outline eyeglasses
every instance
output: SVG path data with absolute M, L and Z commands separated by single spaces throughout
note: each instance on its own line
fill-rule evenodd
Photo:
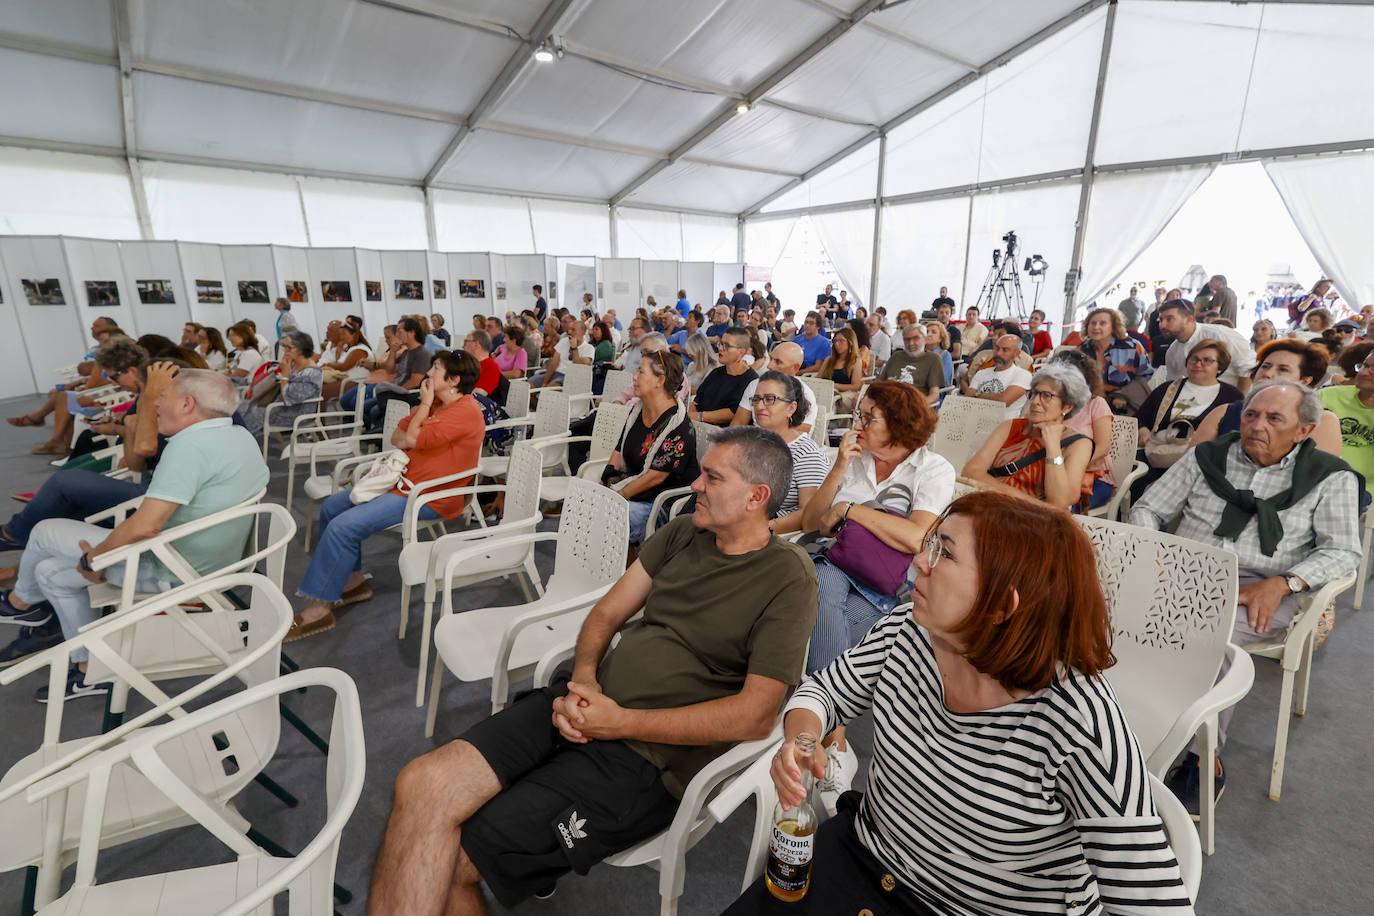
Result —
M 1045 389 L 1040 390 L 1035 390 L 1029 393 L 1028 398 L 1032 401 L 1043 401 L 1047 402 L 1052 400 L 1061 399 L 1058 393 Z
M 1207 358 L 1195 356 L 1191 356 L 1186 360 L 1189 364 L 1205 366 L 1208 365 L 1215 365 L 1219 361 L 1215 358 Z
M 926 535 L 923 547 L 926 557 L 928 568 L 933 570 L 941 558 L 952 557 L 944 547 L 943 542 L 937 531 L 933 530 Z
M 762 403 L 766 406 L 771 407 L 779 402 L 788 403 L 795 403 L 795 400 L 772 394 L 754 395 L 749 399 L 752 406 L 757 406 Z
M 854 426 L 860 428 L 865 428 L 873 424 L 882 422 L 882 418 L 873 414 L 866 414 L 857 410 L 852 414 L 852 418 Z

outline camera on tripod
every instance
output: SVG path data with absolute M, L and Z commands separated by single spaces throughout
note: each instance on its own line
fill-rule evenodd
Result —
M 1010 317 L 1025 320 L 1025 306 L 1019 273 L 1016 264 L 1016 252 L 1019 241 L 1015 230 L 1008 230 L 1000 239 L 1005 245 L 1005 258 L 1002 249 L 994 248 L 992 255 L 992 267 L 983 285 L 977 303 L 980 313 L 990 318 L 998 316 L 1000 306 Z M 1038 305 L 1040 290 L 1049 265 L 1039 253 L 1025 259 L 1025 270 L 1035 287 L 1034 306 Z
M 1017 243 L 1017 237 L 1014 230 L 1010 230 L 1000 238 L 1006 245 L 1006 254 L 1009 260 L 1014 255 Z

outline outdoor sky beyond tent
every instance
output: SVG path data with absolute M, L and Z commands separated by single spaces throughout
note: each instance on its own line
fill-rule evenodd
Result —
M 1074 305 L 1095 298 L 1143 249 L 1219 162 L 1262 160 L 1308 245 L 1350 303 L 1374 302 L 1374 230 L 1353 201 L 1374 200 L 1374 103 L 1364 70 L 1374 33 L 1374 10 L 1368 3 L 1006 0 L 354 0 L 0 0 L 0 71 L 11 90 L 0 97 L 0 232 L 108 237 L 735 260 L 771 267 L 794 218 L 809 212 L 844 284 L 868 301 L 946 284 L 962 303 L 976 297 L 992 249 L 1009 228 L 1051 265 L 1043 302 L 1060 302 L 1065 272 L 1082 265 Z

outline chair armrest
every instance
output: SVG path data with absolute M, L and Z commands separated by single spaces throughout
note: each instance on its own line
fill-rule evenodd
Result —
M 373 461 L 393 449 L 385 448 L 380 452 L 343 458 L 336 462 L 332 474 L 335 490 L 338 490 L 341 477 L 341 471 L 351 469 L 364 463 Z M 380 439 L 382 434 L 369 434 L 359 437 L 359 441 L 375 438 Z
M 1254 681 L 1255 671 L 1252 659 L 1246 651 L 1234 644 L 1228 643 L 1225 657 L 1230 660 L 1230 666 L 1225 675 L 1181 713 L 1147 761 L 1147 769 L 1152 773 L 1163 773 L 1180 751 L 1195 735 L 1200 725 L 1221 711 L 1240 701 L 1250 690 Z
M 666 506 L 670 499 L 689 495 L 693 492 L 691 486 L 672 488 L 660 492 L 652 504 L 646 528 L 645 539 L 657 529 L 657 521 L 659 514 Z
M 1300 654 L 1296 651 L 1313 633 L 1324 609 L 1330 603 L 1340 594 L 1353 586 L 1355 581 L 1355 574 L 1350 574 L 1327 582 L 1311 593 L 1300 598 L 1301 612 L 1295 616 L 1283 638 L 1284 648 L 1284 667 L 1296 670 Z
M 447 559 L 442 577 L 443 603 L 443 611 L 445 615 L 452 613 L 452 581 L 459 566 L 468 561 L 494 549 L 526 543 L 534 544 L 543 541 L 557 541 L 558 531 L 530 532 L 506 536 L 482 538 L 474 547 L 457 551 Z
M 505 420 L 500 420 L 487 425 L 485 429 L 489 431 L 501 429 L 512 428 L 527 426 L 532 426 L 535 421 L 535 415 L 531 414 L 526 416 L 509 418 Z
M 767 739 L 761 739 L 764 746 L 762 753 L 756 753 L 751 764 L 745 769 L 739 772 L 738 777 L 719 791 L 706 807 L 715 822 L 723 822 L 737 809 L 742 802 L 754 794 L 755 787 L 765 779 L 771 766 L 771 752 L 782 746 L 782 732 L 780 724 Z
M 136 510 L 145 496 L 139 495 L 110 508 L 85 517 L 84 521 L 88 523 L 97 523 L 103 521 L 112 521 L 117 524 L 127 518 L 132 512 Z
M 512 544 L 510 538 L 535 532 L 535 526 L 543 519 L 542 515 L 537 514 L 517 519 L 503 520 L 494 526 L 471 528 L 456 532 L 449 532 L 431 542 L 426 581 L 432 584 L 438 577 L 436 565 L 442 552 L 441 545 L 457 542 L 470 542 L 479 543 L 485 549 Z M 475 491 L 501 491 L 503 487 L 484 486 L 469 488 Z

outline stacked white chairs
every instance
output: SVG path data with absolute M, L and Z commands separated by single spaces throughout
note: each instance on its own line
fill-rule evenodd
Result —
M 945 399 L 938 412 L 938 423 L 929 443 L 930 449 L 948 460 L 958 474 L 968 461 L 987 440 L 991 434 L 1005 418 L 1005 406 L 999 402 L 985 399 L 952 396 Z
M 533 542 L 505 543 L 510 536 L 534 533 L 542 517 L 539 511 L 541 458 L 537 444 L 522 441 L 514 446 L 504 484 L 471 486 L 448 492 L 448 496 L 464 493 L 475 499 L 478 494 L 505 494 L 501 522 L 489 527 L 483 523 L 467 530 L 449 533 L 429 542 L 420 542 L 411 535 L 417 522 L 419 509 L 428 499 L 422 498 L 407 507 L 405 543 L 398 558 L 401 581 L 401 606 L 399 638 L 405 637 L 412 588 L 424 585 L 424 608 L 421 633 L 421 648 L 415 706 L 423 705 L 433 621 L 433 611 L 446 562 L 456 551 L 465 550 L 470 556 L 444 588 L 457 588 L 493 578 L 514 577 L 528 600 L 533 601 L 544 591 L 535 563 Z M 487 551 L 471 551 L 483 545 L 491 545 Z
M 1236 554 L 1169 534 L 1102 519 L 1078 517 L 1094 546 L 1098 573 L 1111 617 L 1113 636 L 1112 649 L 1118 663 L 1105 672 L 1146 757 L 1147 770 L 1160 779 L 1195 737 L 1201 743 L 1200 835 L 1202 848 L 1209 856 L 1214 850 L 1214 775 L 1219 713 L 1244 697 L 1253 685 L 1254 669 L 1248 654 L 1230 642 L 1237 610 L 1238 575 Z M 1225 659 L 1231 664 L 1224 677 L 1216 679 Z
M 100 832 L 90 837 L 82 810 L 84 784 L 52 785 L 66 773 L 89 771 L 90 756 L 133 739 L 167 716 L 185 721 L 188 704 L 234 678 L 251 688 L 274 679 L 279 671 L 281 641 L 292 622 L 293 608 L 275 583 L 260 574 L 236 573 L 184 585 L 128 611 L 96 621 L 65 642 L 26 659 L 0 674 L 0 684 L 7 684 L 47 666 L 49 695 L 41 747 L 15 764 L 0 782 L 0 818 L 9 828 L 0 833 L 0 870 L 37 866 L 36 899 L 41 906 L 56 898 L 62 869 L 81 843 L 91 846 L 84 853 L 185 824 L 188 818 L 147 780 L 122 772 L 114 783 L 95 787 L 114 815 L 102 822 Z M 85 648 L 89 654 L 88 678 L 98 671 L 110 671 L 152 703 L 152 708 L 103 734 L 62 741 L 64 695 L 70 652 Z M 180 760 L 175 767 L 184 776 L 190 775 L 199 791 L 243 832 L 249 825 L 227 805 L 227 799 L 261 772 L 278 740 L 279 720 L 275 702 L 243 712 L 239 727 L 253 741 L 237 748 L 238 773 L 205 766 L 211 758 Z M 177 677 L 203 677 L 171 697 L 154 684 L 156 673 L 140 668 L 137 656 L 152 621 L 160 621 L 159 636 L 196 649 L 194 653 L 207 661 L 197 671 L 181 671 Z M 188 613 L 185 603 L 211 599 L 233 588 L 248 588 L 250 596 L 243 607 Z M 76 786 L 72 791 L 54 794 L 59 788 Z
M 360 707 L 355 684 L 337 669 L 317 668 L 294 673 L 251 688 L 171 722 L 146 730 L 30 787 L 28 797 L 36 802 L 69 796 L 80 827 L 74 884 L 64 895 L 40 911 L 45 916 L 119 916 L 123 914 L 175 913 L 187 916 L 243 916 L 273 912 L 274 899 L 285 892 L 290 913 L 302 916 L 330 916 L 334 911 L 334 877 L 341 834 L 364 788 L 365 753 Z M 266 743 L 259 720 L 274 719 L 280 695 L 311 686 L 328 688 L 335 695 L 325 782 L 326 805 L 324 825 L 297 856 L 275 856 L 263 850 L 252 839 L 231 803 L 232 797 L 275 750 L 275 735 Z M 97 884 L 95 874 L 99 849 L 108 832 L 124 826 L 119 807 L 112 803 L 130 784 L 167 807 L 167 815 L 180 824 L 197 824 L 236 855 L 232 862 Z M 237 766 L 233 776 L 222 775 Z
M 1352 574 L 1327 583 L 1313 592 L 1299 595 L 1301 610 L 1294 618 L 1285 632 L 1266 642 L 1247 645 L 1245 649 L 1250 655 L 1275 659 L 1280 663 L 1283 673 L 1269 791 L 1269 798 L 1274 801 L 1280 800 L 1290 719 L 1292 715 L 1306 716 L 1316 627 L 1325 609 L 1342 593 L 1352 587 L 1357 578 Z
M 529 429 L 528 441 L 544 441 L 554 437 L 567 438 L 571 418 L 569 395 L 558 389 L 541 389 L 534 416 L 513 417 L 486 426 L 488 432 L 500 429 L 513 430 L 519 438 L 525 429 Z M 485 477 L 497 477 L 505 475 L 509 459 L 508 455 L 482 455 L 479 461 L 480 474 Z M 561 467 L 566 475 L 571 473 L 567 465 L 567 455 L 565 446 L 561 449 L 543 450 L 543 456 L 546 470 Z
M 510 680 L 533 668 L 551 648 L 563 645 L 574 638 L 591 607 L 606 594 L 624 572 L 628 546 L 628 508 L 624 499 L 609 489 L 575 478 L 570 484 L 557 532 L 537 532 L 488 541 L 449 555 L 443 571 L 442 614 L 433 634 L 437 655 L 431 677 L 426 736 L 433 735 L 444 666 L 461 680 L 471 682 L 490 678 L 493 713 L 507 704 Z M 474 609 L 455 613 L 452 583 L 459 578 L 469 562 L 495 549 L 544 542 L 555 542 L 554 570 L 539 599 L 523 605 Z
M 1088 510 L 1087 515 L 1114 520 L 1121 519 L 1129 510 L 1131 485 L 1149 471 L 1145 462 L 1136 460 L 1138 445 L 1138 422 L 1135 417 L 1113 416 L 1112 421 L 1112 432 L 1108 455 L 1108 461 L 1114 478 L 1117 482 L 1112 497 L 1101 506 Z

